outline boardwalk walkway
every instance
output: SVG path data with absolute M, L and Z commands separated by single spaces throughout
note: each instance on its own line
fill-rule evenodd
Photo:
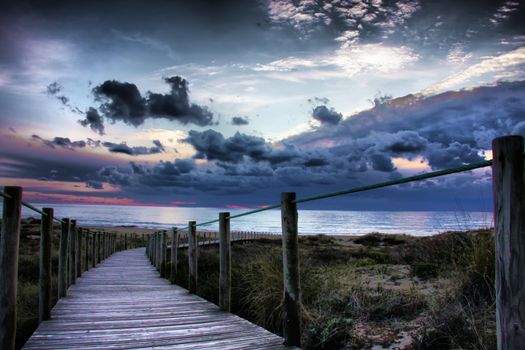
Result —
M 150 348 L 181 349 L 291 349 L 282 345 L 283 339 L 237 316 L 221 311 L 214 305 L 180 287 L 171 284 L 166 280 L 160 278 L 158 272 L 151 266 L 144 253 L 144 247 L 116 253 L 108 258 L 97 267 L 84 273 L 70 289 L 66 298 L 60 299 L 52 311 L 52 319 L 42 323 L 25 345 L 23 349 L 127 349 Z

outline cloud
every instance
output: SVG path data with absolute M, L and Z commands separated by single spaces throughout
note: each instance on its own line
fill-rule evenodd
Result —
M 85 182 L 85 186 L 88 188 L 95 189 L 99 190 L 104 188 L 102 182 L 93 180 L 89 180 Z
M 86 114 L 86 118 L 78 121 L 81 125 L 85 127 L 88 126 L 94 131 L 100 134 L 100 135 L 104 135 L 105 133 L 105 129 L 104 125 L 103 118 L 98 112 L 95 108 L 91 107 L 87 110 Z
M 490 142 L 495 137 L 521 131 L 521 117 L 525 112 L 525 102 L 521 96 L 525 91 L 525 81 L 509 83 L 501 83 L 493 87 L 481 87 L 468 91 L 448 92 L 428 97 L 412 95 L 381 101 L 369 110 L 363 111 L 343 120 L 337 125 L 331 128 L 321 128 L 292 137 L 285 140 L 299 149 L 325 147 L 338 157 L 346 155 L 351 170 L 365 169 L 370 166 L 378 171 L 394 171 L 392 159 L 401 157 L 410 160 L 421 158 L 433 169 L 441 169 L 483 160 L 482 152 L 491 148 Z
M 61 85 L 57 82 L 54 82 L 48 85 L 47 84 L 46 91 L 47 95 L 52 96 L 53 96 L 58 100 L 72 112 L 78 114 L 82 114 L 82 113 L 78 108 L 71 105 L 70 102 L 69 98 L 65 96 L 62 92 L 63 92 L 63 86 Z
M 142 125 L 147 118 L 165 119 L 171 121 L 177 121 L 185 125 L 189 123 L 201 126 L 213 125 L 213 114 L 205 107 L 189 102 L 189 96 L 188 81 L 178 76 L 163 79 L 170 87 L 170 92 L 166 94 L 149 92 L 144 97 L 135 84 L 113 80 L 108 80 L 92 89 L 95 100 L 101 102 L 98 111 L 92 107 L 86 113 L 86 119 L 79 121 L 83 126 L 90 126 L 92 130 L 104 134 L 103 116 L 113 122 L 120 121 L 135 127 Z
M 233 116 L 231 122 L 232 124 L 238 126 L 248 125 L 249 124 L 249 120 L 247 117 L 235 116 Z
M 159 140 L 153 140 L 154 146 L 149 148 L 144 146 L 130 147 L 125 142 L 118 144 L 110 142 L 102 142 L 102 146 L 106 147 L 110 152 L 117 153 L 121 153 L 126 154 L 131 156 L 144 155 L 148 155 L 161 153 L 165 151 L 164 147 Z
M 82 140 L 76 141 L 72 141 L 66 137 L 56 137 L 52 140 L 46 140 L 35 134 L 34 133 L 31 137 L 33 140 L 41 142 L 45 145 L 51 148 L 55 148 L 55 146 L 69 149 L 73 150 L 75 148 L 85 148 L 88 144 L 87 142 Z
M 146 101 L 142 96 L 135 84 L 113 80 L 107 80 L 102 84 L 95 87 L 92 90 L 96 100 L 103 102 L 100 107 L 103 115 L 113 121 L 122 121 L 135 127 L 143 124 L 147 110 Z
M 522 70 L 516 68 L 520 66 L 525 66 L 525 47 L 522 47 L 515 50 L 493 57 L 487 58 L 476 64 L 470 66 L 458 73 L 453 75 L 442 81 L 429 87 L 421 92 L 424 94 L 429 95 L 445 91 L 449 89 L 457 87 L 474 78 L 483 76 L 484 74 L 508 72 L 511 74 L 506 78 L 522 75 Z
M 342 114 L 337 112 L 333 108 L 329 109 L 325 105 L 321 105 L 314 108 L 312 112 L 312 118 L 318 121 L 323 125 L 337 125 L 342 119 Z
M 201 133 L 192 129 L 184 141 L 192 145 L 197 152 L 193 158 L 212 160 L 235 163 L 241 162 L 244 157 L 250 158 L 256 161 L 267 161 L 273 164 L 289 161 L 299 156 L 297 150 L 292 146 L 284 144 L 280 149 L 275 149 L 261 137 L 251 136 L 237 132 L 232 137 L 226 138 L 219 132 L 210 129 Z

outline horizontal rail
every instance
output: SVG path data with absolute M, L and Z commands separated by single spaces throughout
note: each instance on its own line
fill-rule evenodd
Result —
M 417 175 L 384 182 L 350 189 L 330 193 L 308 197 L 298 199 L 293 202 L 297 203 L 302 203 L 322 199 L 343 195 L 371 190 L 401 184 L 418 181 L 461 172 L 482 168 L 492 165 L 492 160 L 488 160 L 482 162 L 474 163 L 454 168 L 425 173 Z
M 437 171 L 429 172 L 417 175 L 379 183 L 343 190 L 324 194 L 301 198 L 292 201 L 297 204 L 317 200 L 339 196 L 353 193 L 362 192 L 374 189 L 382 188 L 400 184 L 408 183 L 441 176 L 473 170 L 486 167 L 492 165 L 492 160 L 487 160 L 485 161 L 468 164 L 454 168 L 451 168 Z M 281 204 L 277 204 L 266 206 L 265 207 L 230 216 L 229 219 L 232 219 L 257 213 L 268 210 L 279 208 Z M 219 222 L 219 218 L 205 222 L 196 224 L 195 226 L 204 226 Z M 187 230 L 187 227 L 177 228 L 182 231 Z
M 0 194 L 3 198 L 8 199 L 13 199 L 11 198 L 13 197 L 8 194 L 1 192 L 0 193 Z
M 32 204 L 22 201 L 21 204 L 27 208 L 35 212 L 44 216 L 47 216 L 47 214 L 41 210 L 33 206 Z M 0 192 L 0 196 L 1 196 L 6 199 L 12 199 L 12 197 L 10 195 L 3 192 Z M 64 221 L 58 218 L 54 217 L 52 219 L 60 223 L 64 223 Z

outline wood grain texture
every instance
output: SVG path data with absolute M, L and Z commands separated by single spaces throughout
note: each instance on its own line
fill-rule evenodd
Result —
M 301 305 L 299 267 L 298 240 L 298 215 L 295 201 L 296 197 L 295 192 L 285 192 L 281 194 L 281 211 L 282 233 L 283 274 L 284 280 L 284 288 L 283 307 L 284 311 L 283 330 L 285 340 L 285 344 L 290 345 L 300 346 L 301 332 L 301 322 L 300 313 Z
M 61 299 L 52 310 L 51 320 L 42 322 L 23 349 L 136 349 L 141 348 L 176 349 L 292 349 L 282 345 L 283 339 L 241 318 L 221 310 L 216 306 L 160 277 L 155 268 L 149 264 L 144 248 L 138 248 L 115 253 L 96 267 L 84 273 L 70 289 L 67 297 Z
M 11 198 L 5 198 L 3 204 L 3 212 L 1 225 L 0 246 L 0 349 L 14 349 L 15 343 L 16 328 L 17 308 L 16 298 L 17 294 L 18 268 L 20 230 L 21 203 L 22 201 L 22 187 L 6 186 L 3 191 Z
M 496 249 L 496 320 L 498 349 L 525 349 L 525 286 L 523 282 L 523 272 L 525 268 L 525 178 L 523 153 L 524 145 L 522 136 L 508 136 L 494 139 L 492 146 L 493 150 L 493 188 Z

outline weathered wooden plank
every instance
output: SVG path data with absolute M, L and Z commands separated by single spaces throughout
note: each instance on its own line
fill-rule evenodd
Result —
M 231 253 L 230 230 L 230 212 L 221 212 L 219 215 L 220 254 L 219 283 L 219 305 L 222 310 L 229 312 L 231 303 Z
M 51 261 L 52 241 L 53 226 L 54 212 L 53 208 L 43 208 L 44 215 L 41 216 L 40 254 L 39 259 L 39 323 L 50 318 L 51 304 L 52 276 L 52 265 Z
M 51 319 L 41 323 L 36 331 L 23 348 L 30 349 L 125 349 L 148 348 L 203 349 L 286 349 L 282 344 L 283 339 L 241 318 L 221 310 L 216 306 L 178 286 L 160 278 L 156 268 L 149 264 L 144 248 L 126 250 L 113 254 L 94 268 L 86 271 L 68 291 L 68 297 L 60 299 L 51 312 Z
M 4 188 L 4 193 L 10 198 L 4 198 L 0 240 L 0 349 L 13 350 L 15 346 L 17 308 L 16 302 L 18 273 L 19 240 L 20 234 L 20 221 L 22 197 L 22 187 L 8 186 Z
M 495 139 L 492 144 L 493 156 L 493 183 L 494 213 L 496 248 L 496 272 L 495 276 L 496 288 L 497 339 L 498 349 L 525 349 L 525 287 L 523 283 L 523 272 L 525 268 L 525 177 L 523 153 L 524 145 L 522 136 L 508 136 Z
M 281 197 L 282 244 L 283 264 L 284 290 L 284 297 L 283 304 L 284 314 L 283 331 L 286 345 L 296 346 L 300 346 L 301 333 L 300 306 L 299 256 L 298 251 L 298 218 L 297 207 L 295 201 L 296 196 L 295 192 L 283 192 Z

